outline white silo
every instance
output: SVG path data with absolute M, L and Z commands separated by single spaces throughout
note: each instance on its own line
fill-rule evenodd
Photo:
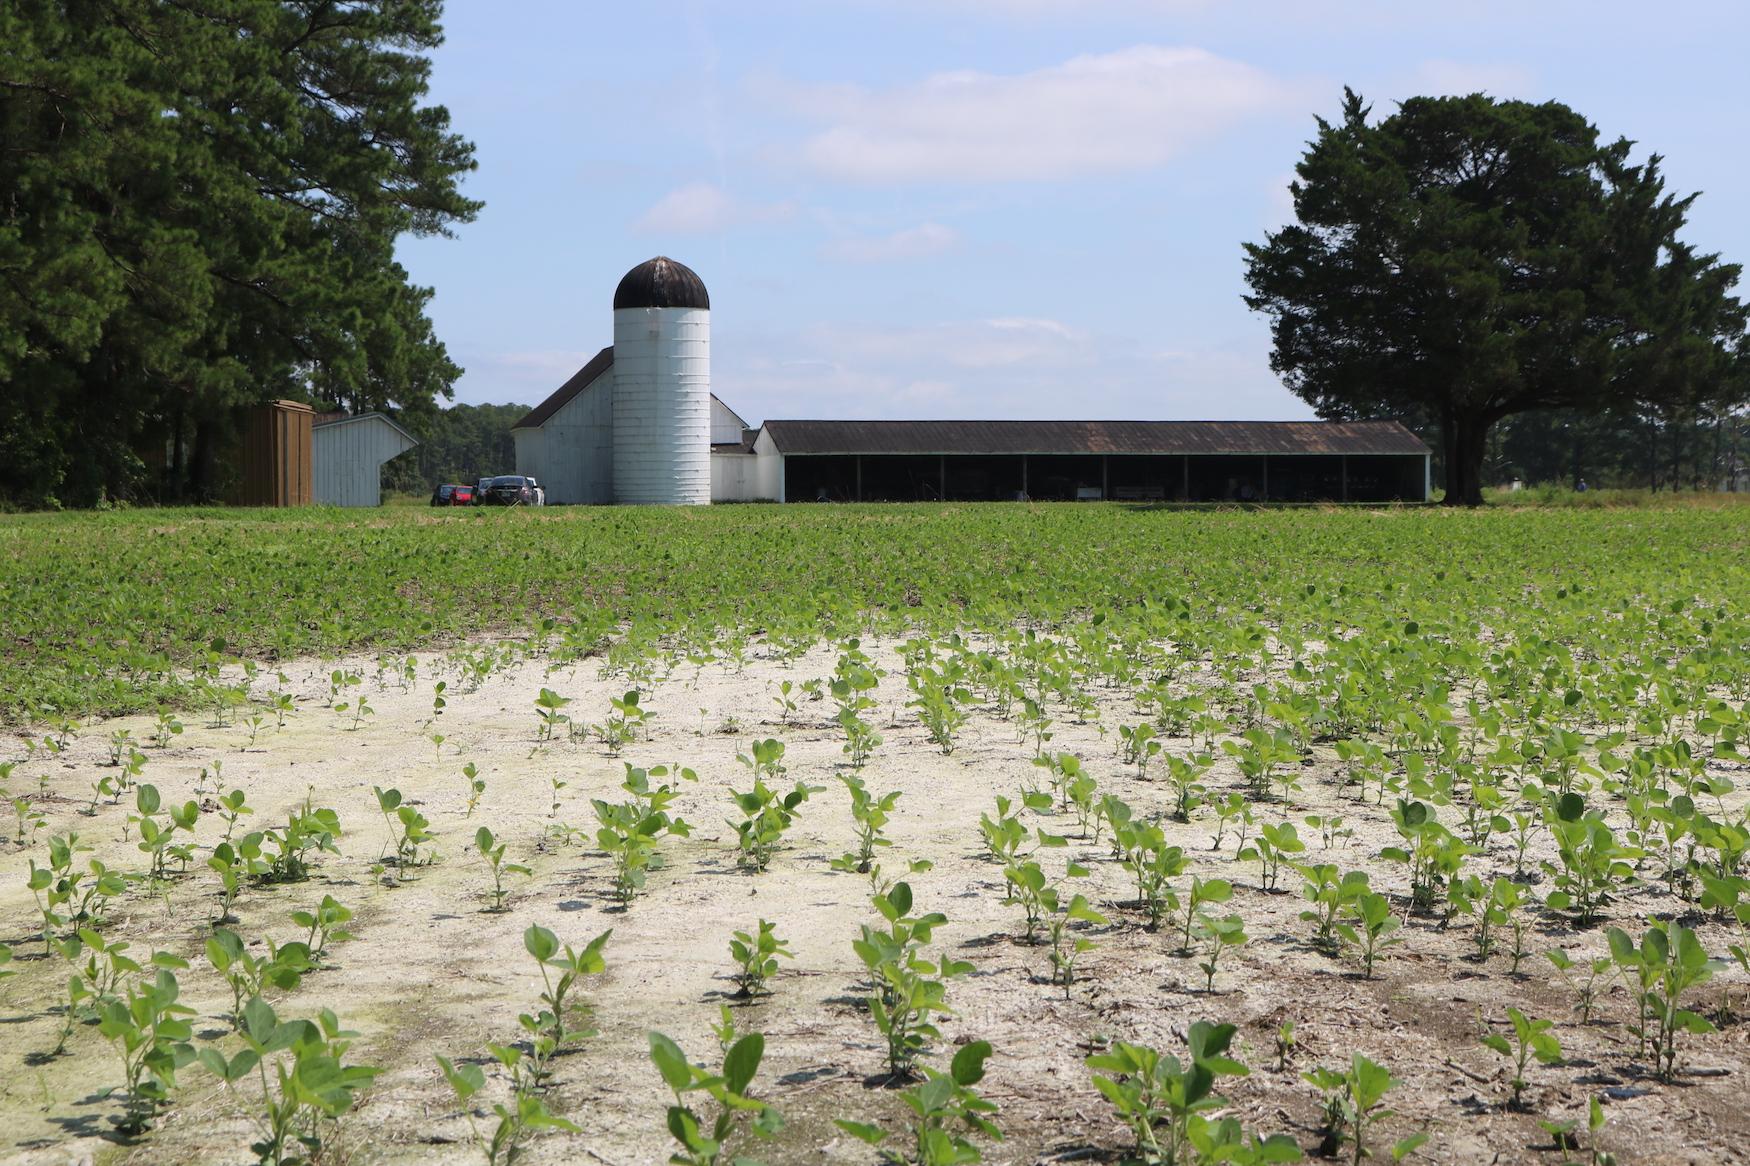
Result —
M 616 504 L 708 504 L 710 500 L 710 414 L 709 300 L 704 284 L 690 268 L 665 257 L 657 257 L 635 267 L 621 281 L 614 295 L 613 481 Z

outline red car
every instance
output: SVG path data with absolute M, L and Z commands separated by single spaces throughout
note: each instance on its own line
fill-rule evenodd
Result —
M 430 506 L 470 506 L 474 500 L 474 486 L 462 484 L 444 484 L 436 487 L 430 501 Z

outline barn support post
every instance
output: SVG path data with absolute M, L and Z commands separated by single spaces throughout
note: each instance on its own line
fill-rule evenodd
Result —
M 939 484 L 938 501 L 946 501 L 946 455 L 939 455 Z
M 1021 454 L 1021 492 L 1024 499 L 1030 499 L 1028 476 L 1028 458 L 1026 454 Z
M 1102 501 L 1110 499 L 1109 480 L 1109 455 L 1102 454 L 1101 459 L 1102 472 L 1101 497 Z
M 1262 464 L 1260 501 L 1269 501 L 1269 460 L 1268 455 L 1264 455 L 1261 459 Z
M 860 453 L 855 456 L 855 501 L 862 502 L 862 486 L 863 458 Z
M 1181 500 L 1187 502 L 1191 501 L 1189 485 L 1190 481 L 1189 467 L 1190 463 L 1190 455 L 1182 455 L 1182 489 Z

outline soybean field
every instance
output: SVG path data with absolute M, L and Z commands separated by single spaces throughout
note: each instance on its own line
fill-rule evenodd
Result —
M 0 1161 L 237 1163 L 829 1163 L 1722 1162 L 1747 1160 L 1750 1057 L 1750 761 L 1750 508 L 1183 510 L 1069 504 L 327 512 L 176 510 L 0 517 Z

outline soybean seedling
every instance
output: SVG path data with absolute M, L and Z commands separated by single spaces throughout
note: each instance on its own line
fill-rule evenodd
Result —
M 529 1037 L 528 1074 L 538 1084 L 549 1075 L 548 1062 L 570 1037 L 585 1035 L 569 1024 L 580 1008 L 569 998 L 581 975 L 599 973 L 605 970 L 605 959 L 602 953 L 612 933 L 611 929 L 597 936 L 580 953 L 567 944 L 562 947 L 553 931 L 532 924 L 524 933 L 524 949 L 538 962 L 544 986 L 537 1012 L 520 1014 L 519 1023 Z
M 258 997 L 246 1006 L 240 1030 L 245 1047 L 228 1061 L 219 1050 L 210 1046 L 200 1050 L 199 1062 L 229 1087 L 254 1071 L 262 1084 L 259 1118 L 264 1137 L 250 1147 L 268 1164 L 325 1160 L 322 1123 L 336 1121 L 352 1108 L 358 1091 L 369 1085 L 379 1071 L 376 1067 L 344 1063 L 344 1057 L 357 1033 L 342 1028 L 337 1016 L 330 1009 L 322 1009 L 316 1020 L 280 1021 L 271 1006 Z M 271 1078 L 267 1068 L 268 1059 L 281 1051 L 288 1057 L 274 1064 Z M 278 1086 L 270 1090 L 270 1080 Z
M 488 827 L 482 826 L 476 832 L 475 847 L 489 867 L 493 881 L 489 911 L 498 912 L 504 910 L 504 902 L 509 892 L 503 887 L 503 876 L 508 873 L 518 873 L 529 877 L 533 873 L 528 866 L 503 861 L 508 844 L 497 841 Z
M 950 979 L 973 971 L 973 964 L 944 957 L 936 962 L 923 957 L 923 947 L 929 943 L 934 928 L 948 922 L 941 912 L 912 917 L 912 893 L 908 884 L 900 881 L 887 893 L 874 896 L 872 902 L 887 925 L 884 929 L 861 924 L 861 937 L 851 944 L 867 970 L 874 989 L 869 1001 L 871 1015 L 887 1042 L 889 1074 L 896 1079 L 908 1076 L 916 1059 L 940 1034 L 931 1018 L 947 1012 L 946 983 Z
M 484 1072 L 479 1065 L 454 1063 L 439 1054 L 436 1059 L 445 1078 L 463 1107 L 473 1138 L 486 1157 L 487 1166 L 508 1166 L 516 1157 L 526 1136 L 536 1129 L 551 1128 L 576 1133 L 583 1132 L 574 1123 L 551 1114 L 540 1097 L 524 1089 L 514 1089 L 511 1104 L 493 1103 L 492 1111 L 498 1120 L 490 1135 L 484 1134 L 475 1122 L 471 1106 L 472 1098 L 486 1085 Z M 513 1049 L 493 1049 L 494 1054 L 502 1062 L 518 1053 Z
M 742 756 L 756 774 L 753 789 L 745 793 L 731 791 L 731 797 L 744 816 L 742 821 L 729 823 L 736 832 L 742 866 L 756 872 L 764 871 L 782 842 L 782 837 L 794 822 L 798 808 L 813 793 L 820 792 L 824 787 L 810 786 L 798 781 L 790 791 L 782 795 L 767 785 L 760 764 Z M 763 745 L 777 745 L 776 757 L 782 757 L 782 743 L 771 741 L 756 744 L 756 751 Z
M 729 944 L 731 958 L 737 966 L 733 978 L 738 988 L 738 995 L 750 999 L 770 992 L 766 982 L 777 972 L 779 958 L 794 958 L 787 941 L 778 938 L 775 933 L 775 924 L 760 918 L 754 931 L 736 931 Z
M 668 1160 L 681 1166 L 718 1166 L 752 1161 L 740 1155 L 731 1155 L 729 1145 L 743 1116 L 753 1118 L 746 1126 L 759 1138 L 768 1138 L 782 1128 L 782 1117 L 773 1107 L 748 1095 L 749 1087 L 763 1057 L 764 1037 L 756 1032 L 739 1037 L 725 1052 L 721 1073 L 714 1074 L 689 1062 L 680 1047 L 667 1036 L 653 1031 L 648 1035 L 651 1059 L 675 1098 L 667 1113 L 667 1127 L 681 1148 Z M 688 1106 L 688 1095 L 703 1094 L 716 1103 L 717 1113 L 710 1120 Z
M 626 779 L 620 787 L 632 796 L 618 805 L 594 798 L 591 803 L 598 820 L 597 843 L 614 863 L 614 896 L 621 904 L 629 904 L 646 883 L 647 872 L 661 865 L 656 843 L 663 836 L 690 837 L 690 826 L 681 818 L 668 814 L 667 807 L 678 794 L 674 787 L 666 783 L 651 785 L 651 779 L 669 776 L 671 768 L 663 764 L 646 770 L 624 763 Z M 697 774 L 689 768 L 678 768 L 678 775 L 682 780 L 697 781 Z
M 1237 914 L 1217 917 L 1201 913 L 1197 918 L 1196 933 L 1202 939 L 1204 959 L 1198 966 L 1206 976 L 1205 993 L 1213 993 L 1213 981 L 1216 974 L 1219 957 L 1225 949 L 1242 947 L 1249 939 L 1245 932 L 1243 918 Z
M 242 1028 L 246 1003 L 261 996 L 270 988 L 286 991 L 297 988 L 303 974 L 313 968 L 307 946 L 301 942 L 292 942 L 276 947 L 269 941 L 267 955 L 251 955 L 242 940 L 235 932 L 219 926 L 205 942 L 205 951 L 208 961 L 233 992 L 233 1004 L 230 1016 L 234 1028 Z
M 1084 895 L 1077 893 L 1060 909 L 1054 909 L 1046 923 L 1051 946 L 1052 980 L 1063 987 L 1066 999 L 1074 981 L 1076 964 L 1081 956 L 1095 947 L 1093 941 L 1071 931 L 1071 925 L 1077 922 L 1100 926 L 1109 922 L 1105 916 L 1093 908 Z
M 1581 1024 L 1587 1024 L 1599 996 L 1615 975 L 1615 961 L 1609 956 L 1601 956 L 1588 961 L 1577 961 L 1559 948 L 1545 952 L 1546 957 L 1562 976 L 1575 996 L 1574 1010 L 1580 1013 Z
M 1304 1079 L 1328 1093 L 1325 1110 L 1327 1119 L 1326 1138 L 1318 1152 L 1334 1157 L 1346 1141 L 1352 1148 L 1351 1166 L 1359 1166 L 1369 1153 L 1366 1147 L 1367 1128 L 1391 1115 L 1391 1111 L 1382 1107 L 1385 1094 L 1401 1083 L 1383 1066 L 1356 1052 L 1346 1072 L 1320 1067 L 1303 1074 Z M 1390 1151 L 1393 1161 L 1401 1160 L 1427 1139 L 1427 1133 L 1418 1133 L 1395 1144 Z
M 1513 1067 L 1511 1109 L 1522 1109 L 1523 1093 L 1528 1084 L 1525 1075 L 1528 1064 L 1534 1057 L 1539 1064 L 1552 1065 L 1562 1061 L 1562 1052 L 1558 1039 L 1552 1034 L 1553 1021 L 1527 1018 L 1518 1008 L 1509 1006 L 1507 1012 L 1512 1030 L 1511 1036 L 1491 1032 L 1482 1036 L 1481 1043 L 1486 1047 L 1508 1058 Z
M 125 1000 L 112 1000 L 103 1010 L 99 1031 L 119 1048 L 125 1075 L 125 1112 L 117 1127 L 124 1133 L 133 1134 L 149 1129 L 158 1109 L 168 1103 L 177 1071 L 195 1058 L 192 1026 L 187 1018 L 195 1014 L 193 1009 L 178 1002 L 179 986 L 176 976 L 168 968 L 161 968 L 151 984 L 129 986 Z
M 391 844 L 395 851 L 395 862 L 398 879 L 405 879 L 408 869 L 420 864 L 419 846 L 432 840 L 428 820 L 414 807 L 404 803 L 403 796 L 398 789 L 373 787 L 379 807 L 390 830 L 390 841 L 385 846 L 385 852 Z
M 339 943 L 355 938 L 344 926 L 352 919 L 352 911 L 340 903 L 331 895 L 326 895 L 315 909 L 294 911 L 291 917 L 295 925 L 307 930 L 308 934 L 305 943 L 311 961 L 320 960 L 330 942 Z
M 875 849 L 892 845 L 883 832 L 901 792 L 896 790 L 881 794 L 871 794 L 860 776 L 840 774 L 839 778 L 845 785 L 851 797 L 851 807 L 857 849 L 831 861 L 831 869 L 867 874 L 871 871 Z
M 1360 895 L 1349 907 L 1350 915 L 1348 921 L 1339 921 L 1334 926 L 1335 933 L 1344 941 L 1356 948 L 1361 959 L 1365 978 L 1371 978 L 1376 960 L 1384 949 L 1402 942 L 1402 937 L 1395 935 L 1402 923 L 1392 912 L 1389 901 L 1386 896 L 1370 892 Z
M 1194 1021 L 1187 1034 L 1189 1058 L 1187 1063 L 1146 1046 L 1117 1041 L 1106 1051 L 1086 1058 L 1095 1088 L 1107 1099 L 1133 1134 L 1138 1158 L 1143 1162 L 1172 1163 L 1185 1162 L 1191 1122 L 1198 1113 L 1224 1104 L 1212 1091 L 1219 1077 L 1250 1075 L 1247 1067 L 1227 1055 L 1237 1026 Z
M 548 741 L 552 740 L 555 729 L 569 724 L 571 718 L 561 711 L 573 701 L 547 688 L 543 687 L 534 703 L 540 724 L 537 740 Z
M 470 761 L 460 770 L 466 785 L 466 799 L 465 817 L 471 817 L 486 789 L 486 780 L 479 776 L 479 771 L 475 763 Z
M 984 1064 L 993 1051 L 989 1042 L 980 1040 L 962 1046 L 952 1059 L 948 1074 L 926 1068 L 924 1081 L 903 1091 L 901 1096 L 916 1118 L 910 1155 L 884 1149 L 884 1158 L 891 1163 L 915 1163 L 919 1166 L 951 1166 L 982 1161 L 981 1151 L 960 1128 L 1000 1142 L 1003 1135 L 989 1117 L 998 1107 L 973 1089 L 984 1077 Z M 880 1146 L 890 1134 L 877 1125 L 835 1118 L 835 1126 L 865 1143 Z

